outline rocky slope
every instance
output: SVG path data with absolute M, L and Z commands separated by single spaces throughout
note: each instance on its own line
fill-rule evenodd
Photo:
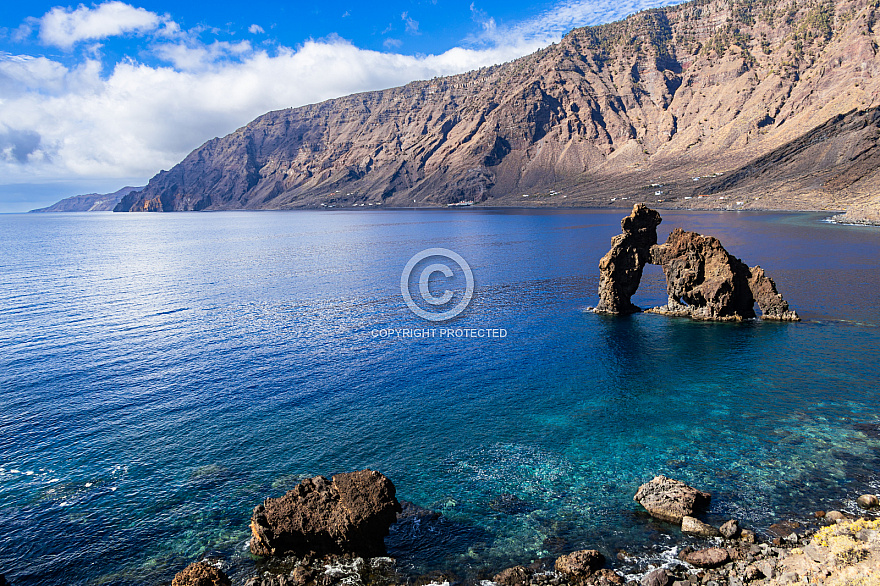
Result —
M 144 186 L 138 187 L 127 186 L 115 192 L 107 194 L 96 194 L 98 193 L 72 196 L 61 200 L 50 206 L 43 208 L 31 210 L 31 213 L 52 212 L 78 212 L 111 211 L 120 201 L 125 196 L 132 192 L 137 192 L 144 189 Z
M 880 185 L 877 145 L 880 98 L 880 60 L 877 55 L 880 13 L 879 0 L 697 0 L 678 6 L 642 12 L 620 22 L 572 31 L 559 43 L 516 61 L 456 76 L 412 83 L 404 87 L 350 96 L 304 107 L 268 113 L 228 136 L 209 141 L 170 170 L 157 174 L 142 193 L 126 196 L 115 210 L 274 209 L 352 205 L 417 206 L 470 202 L 487 205 L 631 205 L 640 200 L 664 207 L 834 209 L 867 203 Z

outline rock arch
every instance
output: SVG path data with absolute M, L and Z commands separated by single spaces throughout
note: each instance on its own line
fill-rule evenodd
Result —
M 645 264 L 661 265 L 667 282 L 668 305 L 647 310 L 653 313 L 716 321 L 739 321 L 756 317 L 754 306 L 757 301 L 763 319 L 798 321 L 799 317 L 777 291 L 775 284 L 759 266 L 751 268 L 725 250 L 718 239 L 675 228 L 663 245 L 658 245 L 656 228 L 663 221 L 658 212 L 642 204 L 636 204 L 629 216 L 621 219 L 622 233 L 612 238 L 612 248 L 600 261 L 599 305 L 594 309 L 597 313 L 624 315 L 642 311 L 630 301 L 638 288 Z

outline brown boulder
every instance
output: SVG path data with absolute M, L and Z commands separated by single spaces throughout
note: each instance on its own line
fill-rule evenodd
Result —
M 652 571 L 644 576 L 641 580 L 641 586 L 666 586 L 674 580 L 672 576 L 665 568 L 661 568 Z
M 723 524 L 719 529 L 720 534 L 727 539 L 732 539 L 737 536 L 740 530 L 738 523 L 735 519 L 731 519 Z
M 604 569 L 604 568 L 596 571 L 590 579 L 590 582 L 596 586 L 622 586 L 627 582 L 625 577 L 610 569 Z
M 231 586 L 231 581 L 222 571 L 212 566 L 205 562 L 199 562 L 191 564 L 180 572 L 176 574 L 172 582 L 172 586 Z
M 502 586 L 520 586 L 528 583 L 533 572 L 523 566 L 516 566 L 514 567 L 505 569 L 494 577 L 492 581 Z
M 692 516 L 695 511 L 707 508 L 711 498 L 710 493 L 704 492 L 689 486 L 683 482 L 668 478 L 661 475 L 642 485 L 634 496 L 634 500 L 643 506 L 654 517 L 677 524 L 682 522 L 683 517 Z
M 871 509 L 875 508 L 879 505 L 877 496 L 869 494 L 865 494 L 858 497 L 857 502 L 858 506 L 864 509 Z
M 645 264 L 650 261 L 650 248 L 657 243 L 656 227 L 662 222 L 659 213 L 640 203 L 633 207 L 632 213 L 621 221 L 622 233 L 612 238 L 612 248 L 600 261 L 599 305 L 594 310 L 599 313 L 616 314 L 631 314 L 641 310 L 629 301 L 638 288 Z
M 280 498 L 269 498 L 254 509 L 251 522 L 252 537 L 250 548 L 255 555 L 269 556 L 287 553 L 354 553 L 366 556 L 379 556 L 385 553 L 384 539 L 402 508 L 395 497 L 395 488 L 392 482 L 379 472 L 364 470 L 333 476 L 332 481 L 320 476 L 305 480 Z
M 555 570 L 571 582 L 575 582 L 582 581 L 588 578 L 605 564 L 605 558 L 598 550 L 581 550 L 559 557 L 555 563 Z
M 703 568 L 716 568 L 732 560 L 727 549 L 719 548 L 709 548 L 696 551 L 683 551 L 682 560 L 692 565 Z
M 721 535 L 718 529 L 699 520 L 693 517 L 687 516 L 683 516 L 682 521 L 681 528 L 683 532 L 705 537 L 716 537 Z

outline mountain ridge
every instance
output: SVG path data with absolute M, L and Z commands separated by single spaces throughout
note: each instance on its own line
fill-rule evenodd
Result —
M 77 195 L 65 198 L 47 207 L 30 210 L 28 213 L 71 212 L 81 212 L 112 211 L 124 196 L 132 192 L 137 192 L 144 189 L 145 186 L 136 187 L 126 186 L 114 192 L 105 194 L 93 193 L 89 194 Z
M 645 11 L 618 22 L 572 30 L 561 42 L 511 62 L 457 75 L 267 113 L 225 137 L 209 140 L 170 170 L 158 173 L 142 192 L 125 196 L 116 211 L 169 211 L 243 209 L 287 209 L 332 206 L 433 206 L 472 202 L 477 205 L 631 205 L 639 200 L 668 207 L 728 209 L 839 209 L 871 200 L 880 180 L 870 166 L 853 164 L 852 144 L 876 145 L 877 119 L 870 112 L 880 105 L 876 24 L 880 17 L 879 0 L 853 0 L 792 2 L 780 0 L 699 0 Z M 754 175 L 755 162 L 823 127 L 836 138 L 815 162 L 816 149 L 791 147 L 794 154 L 775 174 Z M 736 185 L 718 177 L 739 176 Z

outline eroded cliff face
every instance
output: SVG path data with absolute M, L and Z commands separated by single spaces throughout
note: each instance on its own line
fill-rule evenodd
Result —
M 803 208 L 842 207 L 869 197 L 880 184 L 875 164 L 880 86 L 877 28 L 880 12 L 876 0 L 821 2 L 704 0 L 640 13 L 618 23 L 574 30 L 559 43 L 513 62 L 464 74 L 267 114 L 226 137 L 211 140 L 170 170 L 159 173 L 143 192 L 125 197 L 116 210 L 276 209 L 330 205 L 439 205 L 464 201 L 502 205 L 632 205 L 635 201 L 662 202 L 665 207 Z M 729 191 L 742 203 L 721 198 Z M 816 128 L 807 142 L 797 140 Z

